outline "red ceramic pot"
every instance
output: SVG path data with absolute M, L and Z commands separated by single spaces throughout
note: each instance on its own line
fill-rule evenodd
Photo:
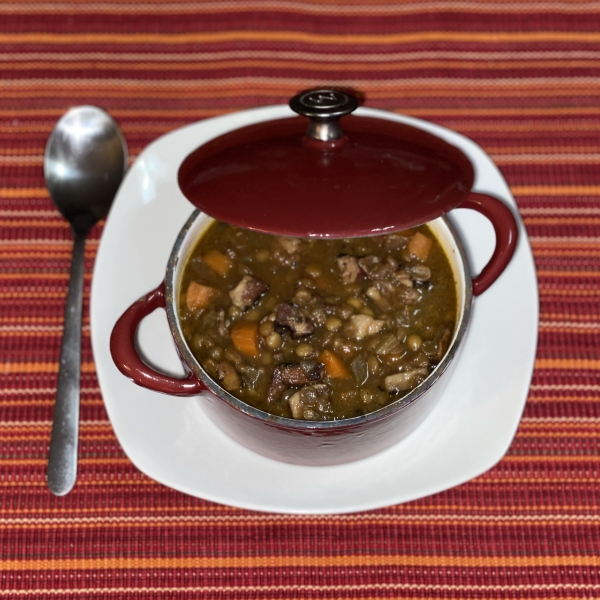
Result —
M 304 421 L 274 416 L 244 403 L 223 389 L 209 377 L 187 346 L 179 323 L 180 283 L 184 267 L 199 238 L 213 220 L 205 212 L 196 211 L 180 232 L 169 260 L 164 283 L 131 306 L 116 323 L 111 338 L 111 353 L 118 369 L 137 384 L 152 390 L 175 396 L 199 396 L 212 420 L 233 439 L 252 450 L 276 460 L 307 465 L 329 465 L 353 461 L 373 454 L 393 445 L 419 425 L 443 392 L 468 324 L 472 297 L 482 293 L 497 279 L 509 262 L 516 246 L 517 224 L 510 210 L 494 197 L 469 192 L 474 178 L 472 164 L 460 150 L 432 135 L 403 124 L 398 131 L 410 148 L 424 148 L 424 160 L 428 162 L 433 151 L 440 168 L 450 174 L 442 183 L 442 189 L 420 184 L 417 176 L 408 187 L 425 201 L 432 192 L 438 202 L 431 202 L 429 211 L 435 217 L 428 225 L 448 255 L 457 286 L 458 306 L 457 324 L 447 353 L 427 379 L 406 396 L 387 406 L 366 415 L 337 421 Z M 215 182 L 199 175 L 202 164 L 210 164 L 209 172 L 218 174 L 217 166 L 238 150 L 235 140 L 255 141 L 272 147 L 273 131 L 282 131 L 274 121 L 240 130 L 212 141 L 195 151 L 182 165 L 179 178 L 182 191 L 197 204 L 204 190 L 209 198 Z M 141 320 L 157 308 L 165 308 L 171 332 L 179 354 L 188 374 L 185 378 L 179 379 L 157 372 L 142 361 L 137 353 L 134 341 L 136 330 Z M 461 243 L 448 220 L 442 215 L 449 207 L 473 208 L 491 220 L 496 234 L 496 246 L 492 257 L 479 276 L 471 278 Z M 345 151 L 370 152 L 370 148 L 363 123 L 359 121 L 339 144 L 325 140 L 330 165 L 341 157 L 340 162 L 327 181 L 336 188 L 336 178 L 348 176 Z M 252 220 L 251 227 L 283 234 L 299 233 L 293 226 L 299 222 L 279 216 L 266 227 Z M 304 138 L 300 158 L 306 163 L 292 176 L 302 183 L 302 174 L 315 159 L 314 141 Z M 394 229 L 412 226 L 427 210 L 416 209 L 408 213 L 412 221 Z M 297 130 L 297 119 L 283 119 L 285 135 Z M 261 177 L 249 176 L 264 193 L 271 193 Z M 350 222 L 337 228 L 336 235 L 348 234 Z M 378 182 L 381 192 L 391 199 L 388 186 Z M 277 154 L 281 151 L 281 136 L 276 136 Z M 362 132 L 354 149 L 353 136 L 358 131 Z M 376 131 L 385 136 L 385 126 L 377 125 Z M 229 180 L 230 192 L 244 182 L 238 181 L 234 186 Z M 327 175 L 327 164 L 321 164 L 323 175 Z M 213 205 L 213 214 L 223 217 Z M 228 221 L 236 223 L 230 211 Z M 372 232 L 380 226 L 369 224 Z M 316 158 L 323 163 L 323 153 Z M 375 214 L 373 223 L 382 217 Z M 324 149 L 317 144 L 317 153 Z M 344 197 L 332 200 L 342 202 Z

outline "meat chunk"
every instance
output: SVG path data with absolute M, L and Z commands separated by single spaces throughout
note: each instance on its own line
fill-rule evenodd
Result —
M 380 310 L 385 311 L 389 310 L 391 308 L 391 304 L 388 299 L 384 297 L 381 293 L 375 286 L 371 286 L 366 290 L 365 295 L 371 299 Z
M 221 308 L 216 310 L 216 327 L 219 335 L 224 338 L 229 338 L 229 331 L 224 309 Z
M 300 390 L 291 396 L 288 401 L 294 419 L 315 420 L 324 420 L 328 414 L 332 414 L 332 407 L 329 399 L 329 387 L 325 384 L 317 384 L 305 387 Z
M 369 275 L 371 271 L 375 268 L 375 266 L 379 264 L 379 258 L 374 255 L 370 255 L 363 257 L 358 260 L 359 267 L 368 275 Z
M 386 279 L 392 270 L 392 268 L 389 262 L 381 262 L 377 256 L 373 255 L 369 255 L 357 260 L 360 267 L 366 274 L 369 279 L 378 280 Z
M 386 323 L 382 320 L 377 320 L 370 316 L 360 314 L 351 316 L 348 323 L 345 328 L 346 334 L 356 340 L 361 340 L 364 338 L 379 332 L 385 327 Z
M 268 393 L 267 400 L 271 402 L 279 399 L 284 390 L 290 387 L 304 386 L 313 382 L 319 381 L 324 377 L 325 371 L 325 365 L 314 360 L 306 360 L 299 363 L 291 363 L 279 365 L 275 368 L 271 385 Z
M 388 234 L 385 238 L 385 242 L 386 248 L 390 251 L 400 250 L 406 247 L 408 241 L 407 237 L 399 233 Z
M 413 304 L 417 303 L 421 299 L 421 295 L 417 289 L 411 288 L 400 288 L 396 294 L 396 300 L 401 303 L 406 304 Z
M 415 387 L 427 377 L 428 373 L 428 368 L 416 368 L 392 375 L 387 376 L 384 381 L 385 388 L 389 392 L 407 391 Z
M 364 278 L 364 274 L 360 267 L 356 257 L 347 255 L 343 255 L 336 258 L 337 262 L 342 278 L 342 282 L 345 284 L 354 283 Z
M 235 288 L 230 291 L 229 295 L 234 305 L 242 309 L 250 308 L 258 299 L 262 295 L 268 290 L 269 286 L 260 280 L 248 275 L 245 275 Z
M 290 255 L 299 252 L 300 248 L 301 248 L 302 242 L 299 238 L 287 237 L 278 237 L 277 241 L 282 248 Z
M 239 392 L 241 384 L 240 376 L 233 365 L 227 361 L 222 361 L 216 364 L 217 378 L 222 387 L 229 392 Z
M 261 373 L 260 370 L 250 365 L 241 364 L 236 368 L 240 373 L 245 386 L 251 389 L 255 388 L 260 378 Z
M 294 339 L 311 335 L 314 331 L 314 325 L 311 319 L 299 308 L 293 305 L 286 303 L 281 303 L 278 307 L 275 320 L 275 324 L 279 326 L 288 328 L 292 333 Z

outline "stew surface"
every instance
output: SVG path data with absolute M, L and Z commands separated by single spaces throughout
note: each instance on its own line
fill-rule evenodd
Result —
M 378 409 L 406 395 L 431 373 L 446 353 L 454 331 L 457 311 L 456 287 L 450 264 L 438 241 L 427 226 L 381 236 L 332 240 L 277 237 L 214 222 L 201 237 L 184 267 L 180 299 L 181 326 L 190 349 L 208 373 L 222 387 L 246 403 L 274 415 L 307 420 L 334 420 L 358 416 Z

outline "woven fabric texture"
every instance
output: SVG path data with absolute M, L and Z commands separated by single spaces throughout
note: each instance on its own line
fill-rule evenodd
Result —
M 397 1 L 235 0 L 96 0 L 84 4 L 69 0 L 4 0 L 0 12 L 0 598 L 271 599 L 482 598 L 600 598 L 599 465 L 600 375 L 598 295 L 600 228 L 600 4 L 592 0 Z M 367 513 L 330 517 L 264 515 L 209 503 L 165 488 L 140 473 L 124 455 L 107 419 L 95 374 L 87 314 L 91 272 L 102 226 L 95 227 L 87 243 L 79 479 L 71 495 L 58 499 L 47 492 L 45 473 L 72 239 L 69 228 L 54 209 L 43 184 L 43 147 L 56 120 L 73 104 L 104 106 L 121 124 L 133 156 L 161 134 L 202 118 L 244 108 L 283 102 L 303 88 L 323 84 L 350 85 L 365 93 L 368 105 L 435 121 L 477 140 L 499 165 L 517 200 L 533 246 L 539 280 L 541 316 L 536 370 L 522 423 L 506 457 L 489 472 L 457 488 L 414 502 Z

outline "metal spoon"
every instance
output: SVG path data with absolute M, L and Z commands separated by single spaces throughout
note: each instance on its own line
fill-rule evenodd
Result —
M 81 345 L 81 330 L 85 239 L 93 225 L 107 214 L 127 167 L 128 155 L 126 142 L 116 122 L 103 110 L 93 106 L 79 106 L 70 110 L 58 121 L 49 138 L 44 155 L 44 173 L 46 184 L 55 205 L 72 226 L 74 242 L 61 351 L 60 363 L 47 475 L 50 492 L 60 496 L 67 494 L 75 484 L 77 469 L 77 455 L 79 420 Z

